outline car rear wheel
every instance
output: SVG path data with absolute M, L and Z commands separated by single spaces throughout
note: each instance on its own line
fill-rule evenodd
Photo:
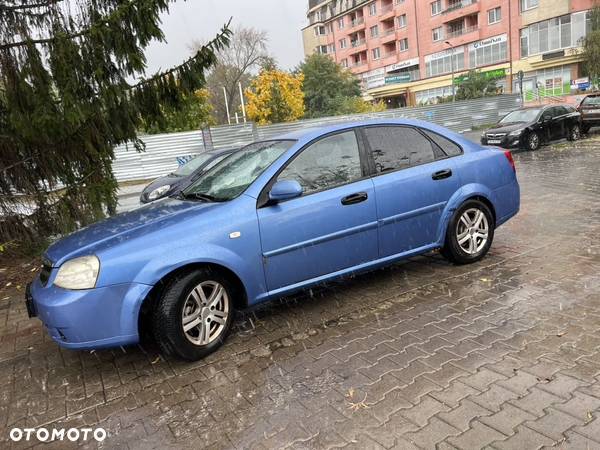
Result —
M 538 149 L 539 149 L 541 142 L 540 143 L 540 138 L 537 132 L 533 131 L 531 131 L 526 135 L 525 140 L 525 147 L 529 150 L 534 151 Z
M 476 262 L 483 258 L 488 252 L 493 240 L 495 227 L 493 215 L 487 205 L 480 201 L 474 199 L 466 202 L 459 208 L 455 212 L 452 217 L 448 226 L 444 247 L 442 253 L 447 259 L 457 264 L 467 264 Z
M 573 141 L 579 140 L 581 137 L 581 129 L 579 125 L 575 124 L 570 127 L 568 136 L 568 140 Z
M 179 357 L 186 360 L 195 361 L 213 352 L 221 346 L 230 330 L 234 315 L 233 302 L 234 288 L 226 276 L 208 268 L 204 268 L 174 279 L 167 287 L 157 303 L 153 316 L 153 332 L 158 345 L 165 354 Z

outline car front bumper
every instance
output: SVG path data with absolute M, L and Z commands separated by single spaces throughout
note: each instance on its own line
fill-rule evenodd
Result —
M 37 316 L 43 323 L 52 339 L 63 347 L 73 349 L 95 349 L 139 343 L 138 320 L 141 304 L 153 286 L 136 283 L 122 284 L 87 290 L 71 291 L 51 285 L 44 287 L 38 277 L 26 290 L 27 309 L 30 316 Z
M 489 139 L 486 137 L 481 137 L 481 145 L 488 145 L 495 146 L 506 149 L 518 148 L 521 144 L 521 139 L 522 135 L 516 136 L 509 136 L 507 135 L 501 139 L 493 140 Z

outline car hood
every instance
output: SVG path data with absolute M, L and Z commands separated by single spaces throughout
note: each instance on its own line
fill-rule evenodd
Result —
M 178 223 L 190 216 L 194 216 L 221 207 L 223 203 L 202 203 L 166 198 L 131 211 L 120 214 L 88 226 L 69 235 L 52 244 L 46 252 L 45 257 L 54 267 L 58 267 L 65 261 L 74 257 L 87 255 L 93 253 L 98 247 L 110 241 L 111 245 L 140 236 L 158 229 L 162 229 L 172 223 Z
M 485 132 L 502 133 L 509 133 L 513 131 L 524 129 L 532 123 L 520 122 L 521 123 L 507 124 L 496 124 L 489 129 Z

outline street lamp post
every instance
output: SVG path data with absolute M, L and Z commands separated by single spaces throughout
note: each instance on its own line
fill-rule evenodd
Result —
M 450 47 L 451 55 L 451 68 L 452 98 L 452 102 L 455 102 L 455 88 L 454 77 L 455 73 L 454 62 L 454 48 L 449 41 L 445 41 L 444 44 L 448 45 Z

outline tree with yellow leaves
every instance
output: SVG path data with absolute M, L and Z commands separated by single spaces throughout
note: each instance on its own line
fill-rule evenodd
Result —
M 304 74 L 293 75 L 275 68 L 264 68 L 253 81 L 245 93 L 247 100 L 247 116 L 260 125 L 265 125 L 275 123 L 295 121 L 303 117 L 304 113 L 304 95 L 302 89 Z

